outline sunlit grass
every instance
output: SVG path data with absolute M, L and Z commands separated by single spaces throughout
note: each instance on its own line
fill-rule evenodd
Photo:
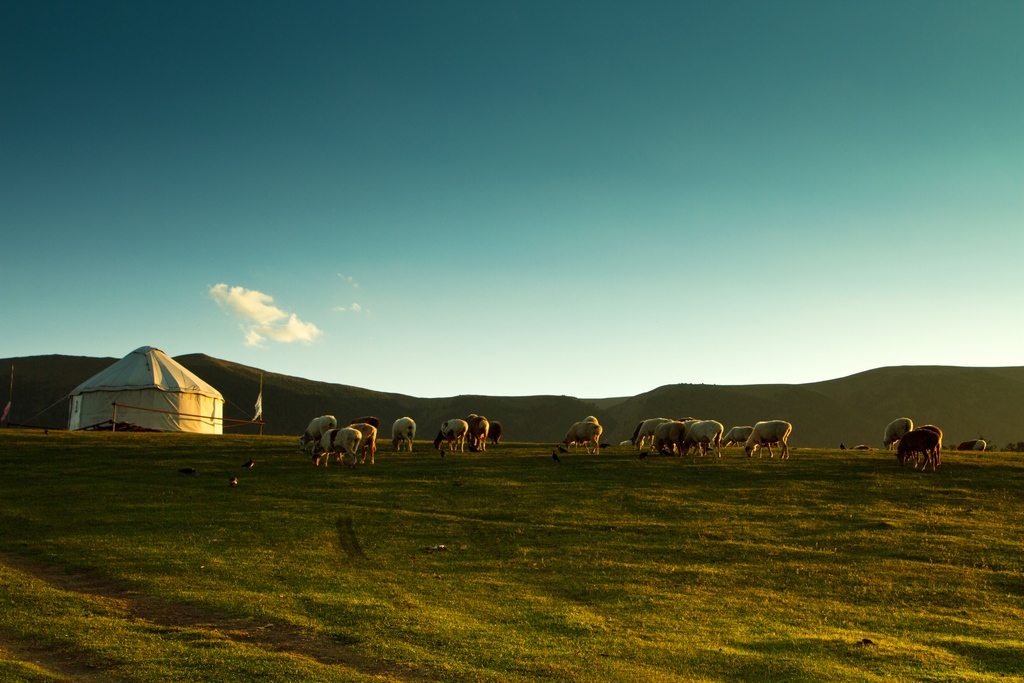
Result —
M 1000 680 L 1024 676 L 1023 469 L 1014 454 L 949 454 L 936 474 L 900 468 L 888 454 L 796 450 L 790 461 L 748 459 L 734 448 L 723 458 L 637 458 L 634 450 L 611 448 L 598 456 L 566 455 L 556 464 L 548 447 L 512 444 L 481 454 L 449 454 L 444 460 L 421 443 L 413 454 L 380 452 L 375 467 L 314 469 L 287 438 L 0 432 L 0 566 L 0 601 L 16 607 L 0 617 L 0 671 L 18 671 L 23 680 L 50 680 L 54 669 L 33 670 L 17 648 L 38 647 L 80 669 L 96 665 L 129 680 L 252 680 L 269 675 L 279 680 L 683 681 L 780 680 Z M 252 456 L 258 464 L 250 471 L 239 466 Z M 198 469 L 195 477 L 177 473 L 184 466 Z

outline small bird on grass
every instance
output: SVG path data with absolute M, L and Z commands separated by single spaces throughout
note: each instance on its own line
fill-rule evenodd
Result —
M 552 453 L 552 458 L 557 462 L 561 462 L 560 458 L 559 458 L 557 450 L 553 450 Z
M 647 456 L 647 452 L 643 452 L 642 450 L 639 455 L 639 459 L 645 459 Z
M 183 474 L 190 475 L 196 475 L 197 473 L 196 469 L 194 468 L 182 468 L 178 470 L 178 471 Z
M 242 465 L 243 468 L 252 468 L 255 464 L 253 459 L 250 459 L 248 462 Z
M 444 458 L 446 454 L 444 450 L 442 449 L 441 448 L 440 453 L 441 458 Z
M 237 478 L 232 476 L 229 480 L 229 486 L 233 487 L 237 486 L 238 482 Z

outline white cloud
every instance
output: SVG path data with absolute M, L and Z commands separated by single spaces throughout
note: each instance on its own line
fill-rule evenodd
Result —
M 350 307 L 340 306 L 336 307 L 332 310 L 339 312 L 351 311 L 354 312 L 359 312 L 363 310 L 359 303 L 352 303 Z
M 246 346 L 261 346 L 263 341 L 268 338 L 283 343 L 298 341 L 309 343 L 321 335 L 322 331 L 313 324 L 300 321 L 295 314 L 290 314 L 274 306 L 272 297 L 263 293 L 238 287 L 229 287 L 225 284 L 221 283 L 210 288 L 209 296 L 225 309 L 229 310 L 243 320 L 242 328 L 244 332 Z
M 360 287 L 359 283 L 354 281 L 354 276 L 346 276 L 341 273 L 337 273 L 338 277 L 342 280 L 346 282 L 351 284 L 354 289 L 359 289 Z
M 351 310 L 358 312 L 362 310 L 361 306 L 357 303 L 353 303 L 351 307 Z

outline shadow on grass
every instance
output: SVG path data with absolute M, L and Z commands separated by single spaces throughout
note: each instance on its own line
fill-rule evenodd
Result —
M 1017 676 L 1024 674 L 1024 643 L 985 643 L 974 640 L 956 640 L 951 639 L 941 641 L 937 646 L 969 660 L 972 670 L 985 671 L 1002 676 L 1012 675 Z
M 336 526 L 338 534 L 338 543 L 341 550 L 351 559 L 366 560 L 367 558 L 359 542 L 350 517 L 339 517 L 336 522 Z
M 174 603 L 126 589 L 105 577 L 87 570 L 68 570 L 27 560 L 7 553 L 0 553 L 0 563 L 29 575 L 59 589 L 73 594 L 115 599 L 125 606 L 128 620 L 148 622 L 143 629 L 163 637 L 188 642 L 197 648 L 224 640 L 256 646 L 266 651 L 303 656 L 325 665 L 343 665 L 368 675 L 385 675 L 409 682 L 433 678 L 430 674 L 406 666 L 369 657 L 347 646 L 356 641 L 345 635 L 325 638 L 310 634 L 288 623 L 261 623 L 248 619 L 238 618 L 199 606 Z M 53 660 L 58 656 L 82 669 L 92 668 L 93 664 L 83 660 L 89 655 L 81 654 L 82 662 L 77 661 L 74 653 L 51 652 L 49 659 Z M 40 649 L 40 644 L 20 643 L 19 648 Z

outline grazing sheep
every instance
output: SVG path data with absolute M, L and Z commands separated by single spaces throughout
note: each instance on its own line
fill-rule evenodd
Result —
M 379 418 L 372 416 L 365 416 L 351 420 L 349 424 L 350 426 L 358 423 L 369 424 L 379 430 L 380 426 Z
M 570 445 L 583 444 L 588 454 L 591 453 L 591 445 L 593 445 L 595 454 L 599 454 L 600 450 L 600 437 L 603 431 L 603 427 L 593 417 L 593 421 L 589 417 L 586 420 L 575 423 L 571 426 L 559 448 L 562 452 L 567 452 Z
M 940 448 L 943 435 L 941 428 L 931 424 L 925 424 L 927 425 L 922 425 L 916 428 L 922 430 L 931 431 L 939 436 Z
M 971 440 L 960 442 L 957 447 L 957 451 L 985 451 L 987 448 L 987 442 L 982 439 L 974 439 L 976 440 Z
M 722 424 L 713 420 L 704 420 L 693 423 L 686 431 L 683 443 L 683 452 L 688 452 L 691 446 L 695 446 L 701 455 L 705 454 L 708 446 L 713 446 L 717 457 L 721 457 L 720 449 L 724 428 Z
M 449 450 L 453 451 L 457 448 L 464 453 L 466 435 L 469 428 L 466 420 L 456 419 L 452 419 L 443 422 L 437 435 L 433 443 L 436 450 L 440 450 L 442 442 L 447 441 Z
M 683 447 L 690 427 L 702 421 L 692 418 L 684 418 L 679 420 L 670 420 L 658 426 L 655 431 L 655 435 L 651 450 L 665 455 L 666 447 L 670 454 L 674 452 L 681 456 L 687 454 L 689 449 Z M 703 443 L 697 443 L 697 449 L 702 455 L 706 452 L 703 448 Z
M 748 457 L 752 457 L 753 452 L 760 447 L 767 447 L 771 458 L 775 457 L 771 450 L 771 445 L 780 443 L 782 447 L 780 459 L 789 458 L 788 438 L 792 430 L 792 425 L 788 422 L 782 420 L 761 421 L 754 425 L 751 433 L 744 445 Z
M 642 450 L 645 441 L 650 440 L 653 445 L 655 429 L 661 424 L 672 421 L 670 418 L 652 418 L 641 421 L 636 427 L 631 438 L 628 442 L 624 442 L 620 445 L 631 445 L 636 446 L 638 450 Z
M 369 450 L 370 458 L 370 464 L 374 464 L 376 448 L 377 428 L 371 424 L 365 423 L 354 423 L 349 426 L 361 432 L 363 438 L 358 446 L 362 456 L 361 464 L 365 463 L 367 453 Z
M 314 465 L 318 467 L 322 459 L 325 467 L 328 466 L 331 454 L 337 453 L 343 467 L 355 467 L 357 455 L 363 438 L 363 432 L 353 427 L 346 427 L 341 429 L 331 429 L 324 434 L 318 443 L 314 444 L 312 459 Z
M 733 444 L 740 445 L 744 444 L 753 430 L 753 426 L 734 426 L 722 437 L 722 446 L 723 448 Z
M 497 421 L 490 421 L 487 435 L 487 439 L 490 440 L 493 445 L 498 445 L 503 433 L 503 429 L 501 423 Z
M 883 442 L 887 450 L 892 450 L 894 446 L 904 434 L 914 429 L 913 421 L 909 418 L 902 417 L 894 420 L 886 427 Z
M 850 450 L 873 450 L 871 446 L 865 444 L 861 444 L 851 448 Z
M 416 423 L 411 417 L 402 417 L 393 422 L 392 433 L 392 439 L 395 451 L 402 450 L 402 444 L 407 445 L 409 453 L 413 451 L 413 441 L 416 431 Z
M 941 455 L 943 432 L 939 427 L 931 424 L 928 424 L 917 427 L 917 429 L 930 431 L 936 434 L 939 438 L 935 456 L 937 465 L 941 463 Z
M 706 454 L 706 444 L 702 442 L 699 442 L 687 444 L 685 440 L 689 433 L 689 430 L 696 424 L 703 421 L 695 418 L 686 418 L 676 421 L 683 423 L 686 427 L 686 432 L 684 435 L 684 440 L 683 445 L 685 449 L 680 451 L 680 455 L 688 455 L 689 453 L 690 446 L 695 446 L 695 453 L 702 456 Z
M 466 418 L 468 427 L 467 438 L 471 452 L 486 451 L 486 442 L 489 429 L 489 422 L 486 417 L 474 414 L 472 414 Z
M 300 450 L 305 451 L 309 444 L 314 444 L 319 441 L 326 432 L 337 428 L 337 419 L 332 415 L 324 415 L 319 417 L 312 419 L 303 435 L 300 438 Z
M 652 445 L 652 452 L 657 452 L 663 455 L 671 455 L 674 451 L 680 455 L 684 453 L 683 445 L 691 423 L 673 420 L 669 420 L 658 425 L 655 430 Z
M 905 433 L 898 442 L 896 452 L 897 458 L 901 466 L 913 456 L 915 469 L 919 463 L 917 456 L 921 455 L 925 458 L 922 472 L 930 462 L 934 472 L 938 463 L 940 437 L 933 430 L 917 429 Z

